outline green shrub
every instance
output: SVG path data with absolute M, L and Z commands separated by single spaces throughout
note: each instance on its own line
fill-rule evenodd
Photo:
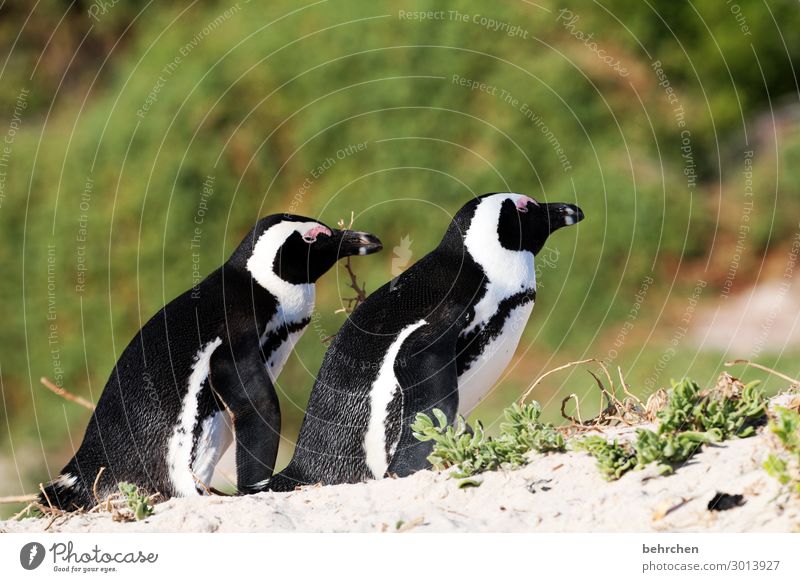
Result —
M 520 405 L 515 403 L 505 411 L 506 422 L 501 424 L 501 434 L 496 438 L 487 437 L 480 422 L 476 422 L 471 434 L 462 416 L 457 417 L 454 425 L 449 425 L 445 415 L 438 409 L 432 410 L 437 423 L 424 413 L 418 414 L 412 428 L 415 437 L 421 441 L 433 441 L 433 450 L 428 459 L 436 469 L 441 470 L 450 467 L 456 467 L 452 474 L 457 478 L 464 479 L 479 473 L 500 468 L 514 468 L 527 464 L 527 454 L 532 451 L 541 453 L 565 451 L 565 439 L 551 424 L 543 424 L 538 421 L 541 411 L 539 404 L 534 403 Z M 473 485 L 479 483 L 471 481 Z
M 665 408 L 657 413 L 658 426 L 655 431 L 644 428 L 637 429 L 634 442 L 609 441 L 600 436 L 594 435 L 580 439 L 574 439 L 571 444 L 573 449 L 585 451 L 596 458 L 598 467 L 607 479 L 617 479 L 629 470 L 657 463 L 662 473 L 670 472 L 700 451 L 703 445 L 735 437 L 743 438 L 755 435 L 755 427 L 766 419 L 767 402 L 763 390 L 758 388 L 758 382 L 752 382 L 746 385 L 724 373 L 715 388 L 704 392 L 689 378 L 673 384 L 668 393 L 668 400 Z

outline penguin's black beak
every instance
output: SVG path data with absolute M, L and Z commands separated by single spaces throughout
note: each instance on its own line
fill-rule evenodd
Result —
M 547 207 L 548 221 L 551 233 L 560 228 L 566 226 L 574 225 L 584 219 L 584 213 L 578 206 L 566 203 L 550 203 L 546 205 Z
M 345 230 L 347 231 L 335 231 L 341 235 L 341 241 L 339 247 L 339 258 L 357 255 L 368 255 L 382 250 L 383 246 L 379 238 L 371 233 Z

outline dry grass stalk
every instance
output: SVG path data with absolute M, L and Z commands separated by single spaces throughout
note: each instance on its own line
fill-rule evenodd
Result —
M 657 417 L 657 413 L 665 408 L 668 402 L 669 398 L 667 391 L 660 387 L 658 390 L 649 396 L 645 405 L 645 414 L 647 422 L 655 422 Z
M 550 370 L 541 375 L 528 389 L 519 400 L 519 404 L 523 404 L 526 399 L 539 383 L 540 383 L 548 376 L 556 372 L 575 366 L 595 361 L 597 361 L 593 358 L 571 362 L 568 363 Z
M 72 402 L 74 402 L 90 410 L 95 411 L 95 405 L 84 398 L 80 396 L 76 395 L 57 385 L 45 377 L 41 377 L 40 380 L 41 384 L 56 394 Z
M 795 389 L 800 388 L 800 380 L 794 379 L 773 369 L 763 365 L 755 363 L 745 359 L 737 359 L 724 363 L 728 367 L 741 364 L 753 367 L 765 371 L 778 377 L 790 383 L 790 387 Z
M 571 394 L 561 401 L 561 416 L 570 422 L 569 426 L 559 428 L 569 433 L 576 431 L 596 430 L 601 426 L 608 426 L 614 424 L 624 424 L 629 426 L 640 424 L 648 419 L 645 404 L 629 390 L 619 367 L 618 372 L 621 384 L 625 397 L 621 400 L 617 397 L 615 385 L 607 366 L 601 361 L 595 358 L 583 359 L 585 360 L 574 361 L 555 368 L 544 373 L 532 384 L 519 400 L 520 404 L 524 402 L 539 383 L 546 377 L 556 372 L 576 366 L 591 363 L 599 365 L 603 372 L 607 384 L 593 372 L 589 371 L 601 393 L 601 401 L 604 396 L 607 403 L 598 415 L 588 420 L 583 420 L 579 408 L 579 400 L 577 394 Z M 574 400 L 576 404 L 576 418 L 566 412 L 566 405 L 570 400 Z
M 570 421 L 574 425 L 583 425 L 583 421 L 581 417 L 580 410 L 579 399 L 576 394 L 572 393 L 567 397 L 562 400 L 560 410 L 562 417 Z M 572 399 L 575 401 L 576 413 L 577 418 L 572 417 L 567 413 L 565 409 L 567 402 Z
M 22 516 L 29 512 L 36 504 L 37 503 L 34 502 L 30 503 L 23 509 L 19 512 L 12 516 L 11 521 L 15 521 L 19 520 Z
M 207 495 L 214 495 L 209 487 L 209 485 L 208 487 L 204 481 L 202 481 L 190 468 L 190 472 L 193 478 L 197 484 L 201 486 Z
M 28 495 L 8 496 L 4 497 L 0 497 L 0 504 L 6 504 L 29 503 L 34 501 L 39 497 L 34 494 L 26 494 Z
M 101 503 L 97 491 L 97 487 L 100 479 L 102 475 L 105 470 L 105 467 L 100 467 L 93 483 L 92 492 L 96 503 L 99 504 Z

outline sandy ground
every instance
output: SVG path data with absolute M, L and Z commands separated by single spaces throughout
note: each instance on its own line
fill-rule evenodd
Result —
M 752 438 L 730 441 L 704 450 L 670 476 L 658 476 L 654 467 L 628 473 L 616 482 L 606 482 L 596 468 L 593 458 L 579 452 L 531 457 L 531 463 L 520 470 L 485 473 L 480 487 L 462 489 L 445 473 L 423 471 L 405 479 L 386 479 L 362 484 L 307 488 L 290 493 L 268 493 L 244 497 L 207 497 L 175 499 L 156 505 L 156 513 L 145 521 L 130 523 L 115 522 L 106 514 L 78 515 L 51 523 L 48 532 L 322 532 L 513 532 L 684 531 L 689 532 L 800 531 L 800 500 L 788 500 L 781 494 L 778 483 L 764 472 L 761 465 L 769 451 L 768 437 L 762 432 Z M 11 532 L 42 532 L 49 520 L 27 519 L 17 522 L 0 522 L 0 530 Z M 742 494 L 742 505 L 723 511 L 709 511 L 708 503 L 717 493 Z M 630 437 L 633 429 L 608 429 L 611 436 Z

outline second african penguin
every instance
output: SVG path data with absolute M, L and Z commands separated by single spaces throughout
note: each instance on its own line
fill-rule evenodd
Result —
M 517 193 L 492 193 L 470 200 L 455 216 L 438 247 L 392 281 L 370 295 L 342 326 L 326 353 L 312 392 L 293 458 L 284 470 L 262 484 L 264 489 L 278 491 L 293 490 L 297 485 L 351 483 L 393 474 L 404 476 L 429 466 L 431 443 L 415 441 L 410 426 L 418 412 L 430 414 L 435 407 L 441 409 L 452 424 L 457 413 L 466 415 L 489 390 L 510 362 L 532 309 L 536 292 L 534 258 L 554 230 L 582 221 L 584 214 L 575 204 L 543 203 Z

